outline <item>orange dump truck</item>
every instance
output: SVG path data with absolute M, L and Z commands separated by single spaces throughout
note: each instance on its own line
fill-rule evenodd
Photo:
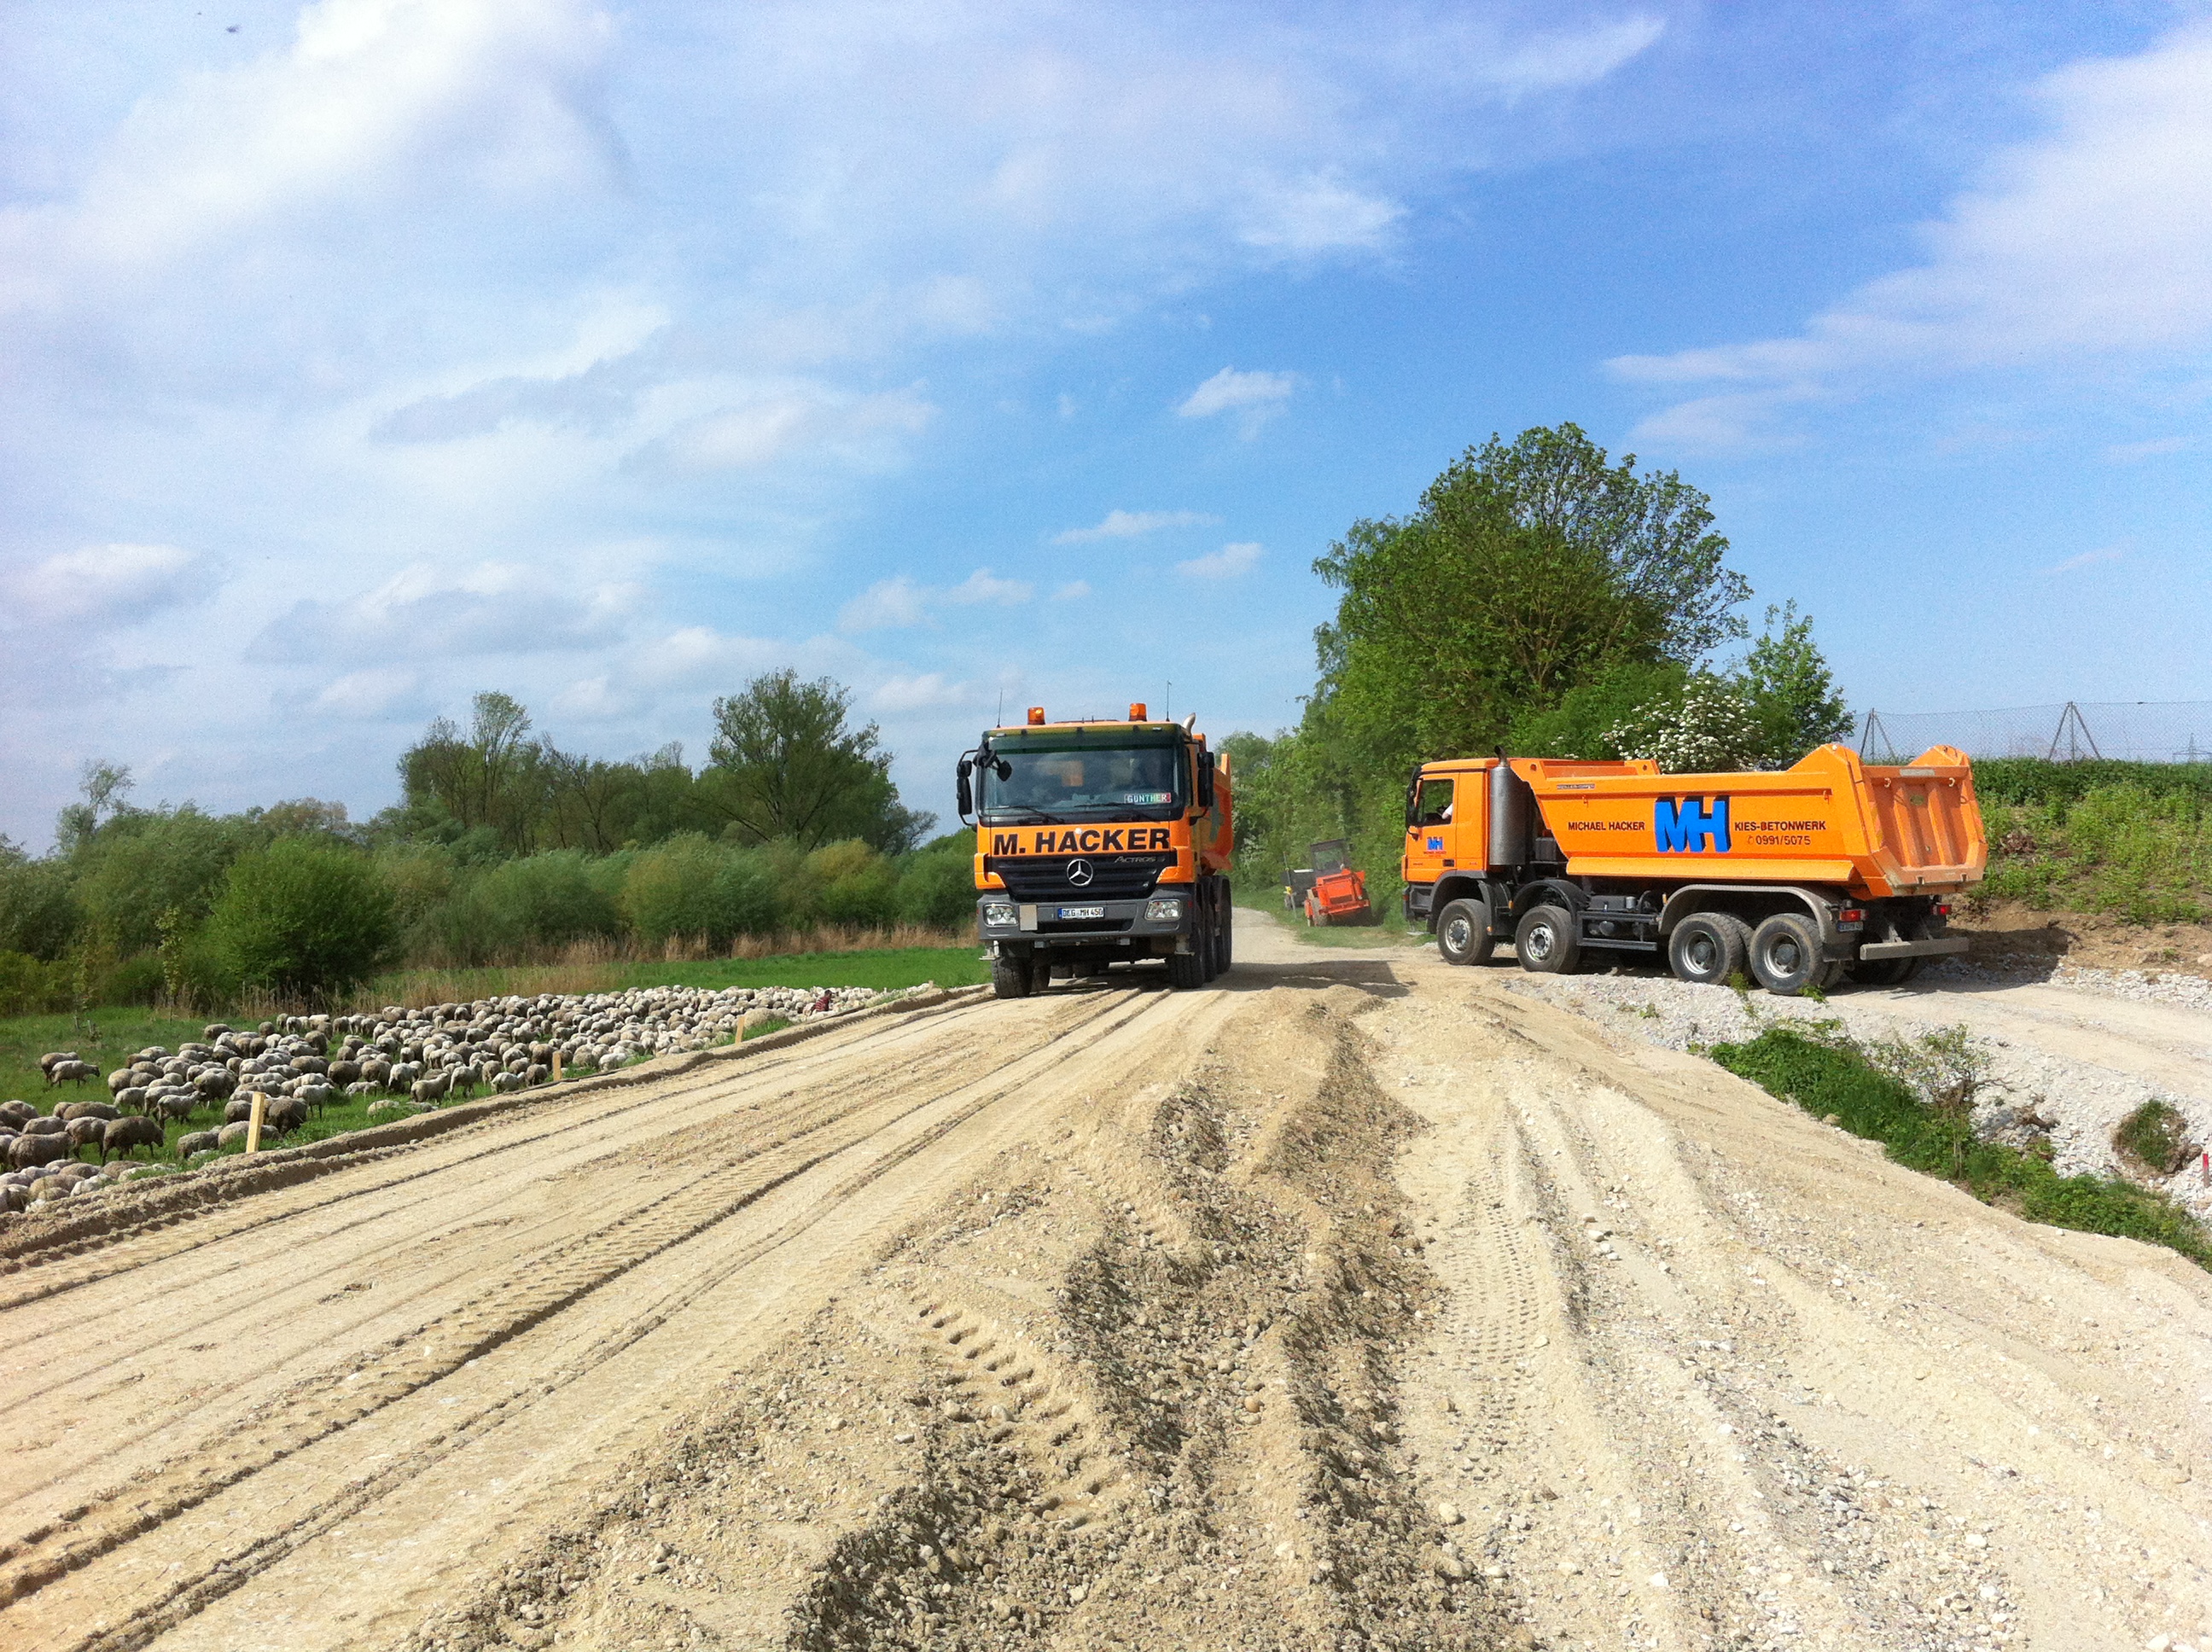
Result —
M 1151 721 L 1145 704 L 1131 704 L 1127 718 L 1048 722 L 1042 708 L 1030 708 L 1024 725 L 990 729 L 958 762 L 955 786 L 961 817 L 975 815 L 979 934 L 991 957 L 995 996 L 1024 998 L 1054 978 L 1094 975 L 1113 965 L 1161 961 L 1174 987 L 1200 987 L 1230 966 L 1232 947 L 1230 863 L 1232 852 L 1231 793 L 1227 758 L 1212 752 L 1194 722 Z
M 1869 767 L 1844 745 L 1823 745 L 1787 771 L 1664 775 L 1655 762 L 1488 757 L 1428 762 L 1415 772 L 1409 792 L 1403 867 L 1406 915 L 1437 934 L 1440 955 L 1453 963 L 1482 963 L 1499 940 L 1510 940 L 1524 970 L 1570 973 L 1587 960 L 1661 957 L 1685 981 L 1724 983 L 1741 972 L 1778 993 L 1842 981 L 1893 986 L 1911 978 L 1927 958 L 1965 951 L 1966 941 L 1944 934 L 1952 896 L 1982 878 L 1987 851 L 1968 758 L 1953 747 L 1936 746 L 1906 766 Z

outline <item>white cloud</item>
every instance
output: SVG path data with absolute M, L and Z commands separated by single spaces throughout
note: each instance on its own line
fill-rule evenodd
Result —
M 1225 544 L 1219 551 L 1176 564 L 1177 571 L 1187 577 L 1215 580 L 1233 578 L 1251 571 L 1257 564 L 1262 554 L 1262 547 L 1259 543 L 1243 542 Z
M 2103 451 L 2105 458 L 2111 463 L 2125 464 L 2185 451 L 2194 445 L 2191 437 L 2171 436 L 2134 442 L 2108 445 Z
M 927 587 L 904 574 L 875 583 L 845 604 L 839 616 L 840 629 L 848 633 L 915 627 L 931 622 L 936 611 L 945 607 L 989 604 L 1014 607 L 1034 598 L 1034 586 L 1029 582 L 1000 578 L 987 568 L 978 568 L 957 586 Z
M 1315 176 L 1270 190 L 1257 201 L 1241 237 L 1249 246 L 1294 255 L 1310 255 L 1327 252 L 1379 249 L 1387 242 L 1390 231 L 1407 213 L 1402 203 L 1347 186 L 1334 176 Z
M 2112 545 L 2090 550 L 2064 560 L 2040 571 L 2046 575 L 2063 574 L 2090 567 L 2119 562 L 2124 558 L 2125 549 L 2124 545 Z
M 945 602 L 963 605 L 994 604 L 1010 607 L 1026 603 L 1034 597 L 1034 587 L 1030 582 L 1000 579 L 988 568 L 978 568 L 965 581 L 943 592 Z
M 605 179 L 619 169 L 597 100 L 596 76 L 611 32 L 606 15 L 573 0 L 322 0 L 301 10 L 293 42 L 238 68 L 185 75 L 167 91 L 143 99 L 116 131 L 73 204 L 0 213 L 0 297 L 63 290 L 73 273 L 88 269 L 146 270 L 299 210 L 359 204 L 443 173 L 500 191 L 532 191 Z
M 207 558 L 172 545 L 118 544 L 88 547 L 54 555 L 0 582 L 20 616 L 36 622 L 104 629 L 144 618 L 160 610 L 196 604 L 211 595 L 218 584 Z
M 935 416 L 936 409 L 914 390 L 902 390 L 858 397 L 842 395 L 825 386 L 811 386 L 765 394 L 735 405 L 718 408 L 681 426 L 640 457 L 650 465 L 656 458 L 678 471 L 702 472 L 764 468 L 800 448 L 830 448 L 864 462 L 879 460 L 896 450 L 896 438 L 920 434 Z
M 1054 536 L 1050 543 L 1061 545 L 1141 537 L 1164 529 L 1193 525 L 1211 525 L 1221 520 L 1218 516 L 1186 510 L 1130 512 L 1117 508 L 1110 510 L 1103 519 L 1095 526 L 1068 530 Z
M 1293 374 L 1261 371 L 1241 372 L 1229 366 L 1200 384 L 1176 410 L 1184 418 L 1206 417 L 1233 410 L 1267 415 L 1274 411 L 1293 394 L 1297 380 Z
M 410 564 L 367 592 L 349 598 L 301 601 L 265 627 L 257 645 L 274 655 L 441 658 L 461 654 L 526 653 L 614 641 L 641 604 L 645 592 L 633 581 L 574 580 L 564 572 L 516 562 L 486 562 L 462 567 L 427 562 Z
M 878 686 L 868 697 L 871 709 L 890 715 L 976 708 L 983 702 L 984 690 L 975 683 L 950 681 L 941 673 L 893 677 Z
M 1621 379 L 1651 386 L 1729 386 L 1730 391 L 1668 409 L 1637 433 L 1721 445 L 1747 438 L 1782 404 L 1849 394 L 1898 376 L 2132 358 L 2155 368 L 2212 339 L 2212 27 L 2195 24 L 2137 56 L 2082 61 L 2045 77 L 2034 94 L 2047 115 L 2047 134 L 1996 154 L 1979 185 L 1958 197 L 1940 222 L 1923 227 L 1923 261 L 1865 285 L 1790 337 L 1613 360 L 1609 365 Z
M 337 677 L 319 691 L 311 703 L 313 709 L 340 720 L 382 720 L 404 714 L 416 714 L 427 708 L 420 673 L 404 667 L 371 667 Z
M 1087 581 L 1078 580 L 1061 585 L 1053 593 L 1053 600 L 1057 601 L 1075 601 L 1088 598 L 1092 594 L 1092 588 Z

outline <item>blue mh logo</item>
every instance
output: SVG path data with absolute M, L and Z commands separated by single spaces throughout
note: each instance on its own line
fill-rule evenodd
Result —
M 1703 853 L 1709 841 L 1715 853 L 1730 853 L 1729 799 L 1723 795 L 1700 801 L 1693 799 L 1656 799 L 1654 805 L 1654 829 L 1659 853 Z

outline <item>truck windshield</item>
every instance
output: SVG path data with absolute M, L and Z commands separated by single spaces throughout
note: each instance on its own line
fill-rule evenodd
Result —
M 1117 749 L 1090 744 L 1080 749 L 1042 750 L 996 747 L 992 754 L 1010 770 L 1003 779 L 992 762 L 981 763 L 981 818 L 1003 824 L 1035 817 L 1042 823 L 1080 820 L 1174 818 L 1182 812 L 1187 791 L 1179 744 Z

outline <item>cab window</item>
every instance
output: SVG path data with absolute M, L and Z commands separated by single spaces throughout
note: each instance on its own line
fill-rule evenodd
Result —
M 1453 817 L 1454 780 L 1450 779 L 1427 780 L 1422 783 L 1416 803 L 1414 824 L 1420 826 L 1434 826 L 1449 823 Z

